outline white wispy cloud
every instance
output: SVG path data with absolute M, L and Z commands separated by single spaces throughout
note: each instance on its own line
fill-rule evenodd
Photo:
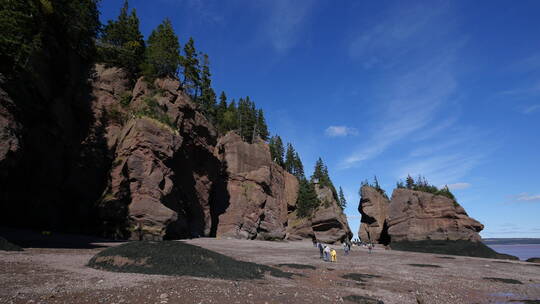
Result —
M 276 52 L 282 54 L 295 46 L 300 38 L 300 34 L 305 28 L 305 24 L 309 18 L 314 8 L 315 1 L 311 0 L 296 1 L 282 0 L 264 1 L 261 8 L 268 17 L 263 24 L 262 30 L 264 35 L 268 40 Z
M 529 202 L 540 201 L 540 194 L 536 195 L 532 195 L 527 193 L 522 193 L 516 196 L 516 198 L 517 201 L 524 201 Z
M 351 167 L 363 161 L 377 156 L 393 144 L 423 128 L 427 127 L 444 104 L 448 102 L 456 90 L 457 84 L 451 68 L 452 55 L 448 54 L 431 62 L 427 62 L 413 70 L 390 81 L 390 87 L 385 90 L 391 94 L 385 105 L 382 116 L 371 137 L 365 145 L 347 157 L 341 165 L 345 168 Z
M 467 189 L 467 188 L 471 187 L 471 185 L 470 183 L 460 182 L 459 183 L 455 183 L 446 185 L 451 190 L 456 190 Z
M 358 135 L 358 130 L 355 128 L 344 126 L 329 126 L 325 131 L 325 135 L 332 137 L 354 136 Z
M 414 177 L 421 175 L 426 177 L 430 183 L 437 185 L 444 185 L 450 182 L 458 180 L 465 176 L 468 172 L 482 161 L 483 156 L 478 154 L 458 154 L 439 155 L 421 159 L 416 161 L 407 160 L 407 164 L 398 169 L 396 176 L 401 179 L 403 179 L 410 175 Z
M 540 110 L 540 104 L 537 104 L 529 106 L 524 109 L 523 108 L 523 113 L 526 114 L 530 114 L 538 110 Z
M 425 47 L 424 42 L 430 39 L 436 34 L 432 30 L 432 26 L 442 14 L 448 11 L 448 1 L 432 1 L 429 3 L 424 3 L 420 5 L 407 4 L 406 6 L 397 6 L 382 17 L 383 22 L 379 22 L 374 26 L 360 32 L 351 40 L 348 51 L 351 58 L 362 60 L 362 64 L 365 68 L 369 68 L 380 65 L 388 67 L 392 66 L 404 56 L 420 47 Z M 442 27 L 437 27 L 438 33 L 444 30 Z
M 424 140 L 453 125 L 457 119 L 447 112 L 444 118 L 438 118 L 443 108 L 455 101 L 458 84 L 455 69 L 455 63 L 459 50 L 464 46 L 464 39 L 459 36 L 441 40 L 442 35 L 451 31 L 451 22 L 447 20 L 441 22 L 441 16 L 449 12 L 447 1 L 441 1 L 436 4 L 413 6 L 389 12 L 384 21 L 362 31 L 349 46 L 349 56 L 354 60 L 367 60 L 379 67 L 386 73 L 377 90 L 380 99 L 375 106 L 379 108 L 372 126 L 371 136 L 341 162 L 340 168 L 349 168 L 376 157 L 397 143 L 403 140 Z

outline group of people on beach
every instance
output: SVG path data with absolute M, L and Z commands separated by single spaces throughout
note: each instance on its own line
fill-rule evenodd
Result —
M 313 240 L 314 247 L 318 248 L 320 253 L 320 258 L 327 262 L 337 262 L 337 251 L 333 248 L 326 244 L 324 244 L 316 240 Z M 351 243 L 346 241 L 342 243 L 345 256 L 349 255 L 351 248 Z M 369 242 L 370 243 L 361 243 L 361 246 L 368 249 L 369 254 L 371 254 L 374 247 L 375 247 L 373 243 Z
M 320 258 L 327 262 L 337 262 L 337 254 L 336 250 L 328 245 L 322 243 L 318 241 L 314 241 L 314 246 L 318 248 L 320 253 Z M 343 242 L 343 245 L 344 255 L 348 255 L 350 250 L 351 250 L 351 244 L 347 242 Z

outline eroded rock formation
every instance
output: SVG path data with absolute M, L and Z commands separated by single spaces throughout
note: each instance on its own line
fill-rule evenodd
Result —
M 388 244 L 390 240 L 388 236 L 387 225 L 388 210 L 390 202 L 389 199 L 375 188 L 367 185 L 361 186 L 361 200 L 358 209 L 362 217 L 359 232 L 360 239 L 364 242 L 371 242 L 384 244 Z
M 304 239 L 316 236 L 327 242 L 334 242 L 351 236 L 346 220 L 328 189 L 319 189 L 319 196 L 328 203 L 320 207 L 311 219 L 297 219 L 295 213 L 299 181 L 271 160 L 268 144 L 257 139 L 250 145 L 233 132 L 219 139 L 213 126 L 184 92 L 176 79 L 156 79 L 151 85 L 142 79 L 133 84 L 122 69 L 96 65 L 92 71 L 66 77 L 71 83 L 54 86 L 55 81 L 46 79 L 34 89 L 17 93 L 17 103 L 4 90 L 4 83 L 0 76 L 0 185 L 1 212 L 6 225 L 62 231 L 75 231 L 117 238 L 158 240 L 206 236 L 230 237 L 249 239 Z
M 220 162 L 212 155 L 216 137 L 215 131 L 208 121 L 197 111 L 195 106 L 184 93 L 179 90 L 180 83 L 171 79 L 157 80 L 154 84 L 155 89 L 151 89 L 144 80 L 140 79 L 134 87 L 129 104 L 131 112 L 127 113 L 127 120 L 118 137 L 114 160 L 110 173 L 108 186 L 98 206 L 100 219 L 102 220 L 104 232 L 110 236 L 134 239 L 182 238 L 196 236 L 210 236 L 212 226 L 210 196 L 212 186 L 216 178 Z
M 392 195 L 388 217 L 388 231 L 392 242 L 407 241 L 434 240 L 464 240 L 476 242 L 481 240 L 479 233 L 484 227 L 481 223 L 468 216 L 464 209 L 455 201 L 444 196 L 431 194 L 424 192 L 405 189 L 395 189 Z
M 221 206 L 222 212 L 219 216 L 216 236 L 249 239 L 284 239 L 287 225 L 288 206 L 293 205 L 296 201 L 298 189 L 298 180 L 272 161 L 268 145 L 260 140 L 252 144 L 244 142 L 235 132 L 229 132 L 226 136 L 222 137 L 216 147 L 216 155 L 222 162 L 222 177 L 226 184 L 225 192 L 216 195 L 217 200 L 216 205 Z
M 347 218 L 339 206 L 330 188 L 326 187 L 321 187 L 317 184 L 314 186 L 321 204 L 315 211 L 311 219 L 313 229 L 316 239 L 325 243 L 329 243 L 331 244 L 345 241 L 352 238 L 352 233 L 348 225 Z

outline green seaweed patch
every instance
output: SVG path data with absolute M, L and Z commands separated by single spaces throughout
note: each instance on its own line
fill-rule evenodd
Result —
M 286 267 L 296 269 L 307 269 L 316 270 L 316 267 L 311 265 L 302 264 L 286 263 L 282 263 L 284 264 L 279 264 L 276 266 L 281 267 Z
M 355 273 L 349 273 L 342 276 L 341 277 L 345 279 L 356 280 L 354 281 L 362 282 L 366 282 L 367 279 L 376 278 L 380 278 L 380 276 L 376 275 L 369 274 Z
M 2 237 L 0 237 L 0 250 L 7 251 L 23 251 L 23 249 L 19 246 L 10 242 L 9 241 Z
M 482 279 L 496 282 L 511 284 L 523 284 L 522 282 L 518 280 L 505 278 L 489 277 L 485 277 Z
M 439 265 L 425 264 L 409 264 L 407 265 L 417 267 L 432 268 L 443 268 Z
M 384 304 L 384 302 L 380 300 L 373 298 L 365 296 L 354 295 L 351 295 L 343 297 L 343 300 L 355 303 L 364 304 Z
M 437 256 L 437 258 L 442 259 L 457 259 L 455 257 L 443 256 Z
M 98 269 L 116 272 L 182 276 L 189 276 L 235 280 L 250 279 L 263 279 L 266 272 L 272 276 L 291 279 L 294 274 L 279 269 L 264 265 L 236 260 L 232 258 L 210 250 L 178 241 L 162 241 L 158 242 L 146 241 L 136 241 L 105 249 L 90 259 L 87 266 Z

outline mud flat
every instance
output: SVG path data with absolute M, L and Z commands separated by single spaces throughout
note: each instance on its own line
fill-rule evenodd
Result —
M 184 276 L 171 276 L 113 272 L 89 268 L 87 264 L 93 256 L 112 245 L 118 247 L 119 243 L 101 243 L 81 248 L 37 248 L 25 247 L 23 251 L 0 251 L 0 303 L 60 303 L 330 303 L 512 303 L 540 300 L 540 267 L 536 264 L 517 261 L 504 261 L 491 259 L 386 250 L 376 247 L 371 255 L 363 248 L 354 247 L 349 256 L 343 256 L 343 251 L 338 247 L 338 263 L 327 263 L 319 259 L 319 253 L 310 242 L 273 242 L 201 238 L 185 242 L 223 254 L 238 260 L 271 266 L 296 275 L 290 277 L 278 277 L 267 274 L 262 279 L 230 280 Z

